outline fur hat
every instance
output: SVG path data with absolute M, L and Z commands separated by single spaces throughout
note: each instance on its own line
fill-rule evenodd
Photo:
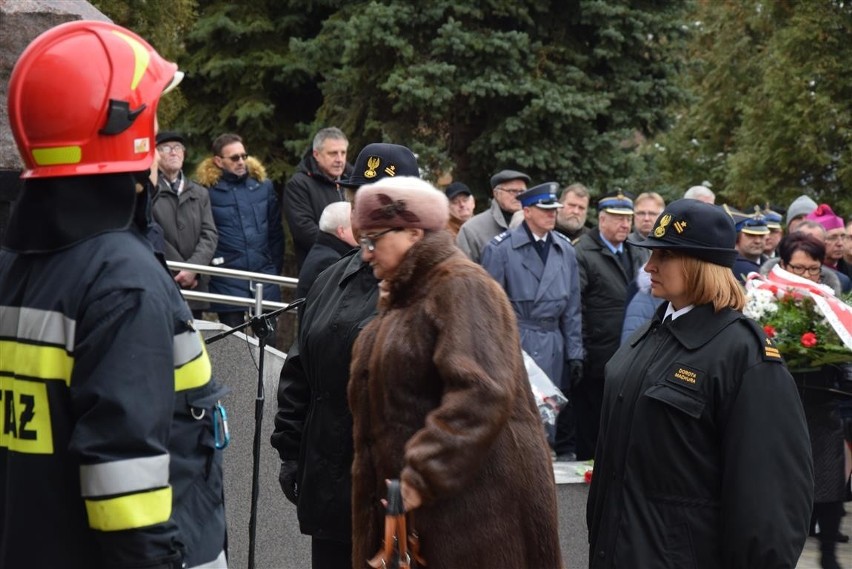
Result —
M 449 218 L 449 203 L 444 193 L 437 189 L 429 183 L 415 177 L 405 176 L 384 178 L 372 184 L 362 186 L 356 195 L 353 216 L 353 225 L 362 230 L 376 228 L 420 228 L 426 230 L 439 230 L 445 227 Z
M 822 203 L 813 211 L 804 217 L 807 219 L 817 222 L 824 227 L 826 231 L 845 227 L 843 219 L 835 214 L 829 205 Z

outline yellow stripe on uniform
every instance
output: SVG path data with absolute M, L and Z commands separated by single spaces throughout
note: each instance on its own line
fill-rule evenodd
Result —
M 146 527 L 165 522 L 170 518 L 172 505 L 172 490 L 170 486 L 158 490 L 102 500 L 85 500 L 86 509 L 90 528 L 101 531 L 119 531 Z
M 69 386 L 74 362 L 73 358 L 64 348 L 53 346 L 45 346 L 19 343 L 11 340 L 0 340 L 0 374 L 23 377 L 62 381 Z
M 201 349 L 199 354 L 192 360 L 180 366 L 175 368 L 175 391 L 181 391 L 199 387 L 205 385 L 210 381 L 212 372 L 210 361 L 206 351 L 206 347 L 201 342 Z
M 52 427 L 47 387 L 43 382 L 17 380 L 11 377 L 0 376 L 0 448 L 5 448 L 11 451 L 29 454 L 52 454 L 54 450 L 52 435 Z

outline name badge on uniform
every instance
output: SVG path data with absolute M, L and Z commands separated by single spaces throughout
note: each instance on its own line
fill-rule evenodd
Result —
M 701 371 L 689 366 L 675 362 L 667 374 L 666 379 L 668 381 L 692 390 L 699 390 L 705 374 Z

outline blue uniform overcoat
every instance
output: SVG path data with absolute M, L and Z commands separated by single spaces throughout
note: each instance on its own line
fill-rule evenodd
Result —
M 570 359 L 583 359 L 582 320 L 578 265 L 573 247 L 568 239 L 556 232 L 550 232 L 551 247 L 545 264 L 537 252 L 524 224 L 494 237 L 483 252 L 482 265 L 506 291 L 517 317 L 522 347 L 557 386 L 561 385 L 564 362 Z

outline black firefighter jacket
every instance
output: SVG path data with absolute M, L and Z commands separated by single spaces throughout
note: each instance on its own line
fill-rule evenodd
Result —
M 607 364 L 603 410 L 594 471 L 587 508 L 590 548 L 590 568 L 695 569 L 754 569 L 795 567 L 808 533 L 813 491 L 813 472 L 808 432 L 796 387 L 776 349 L 755 323 L 729 308 L 714 315 L 711 304 L 699 306 L 664 327 L 659 324 L 667 304 L 663 304 L 650 322 L 635 332 Z
M 212 412 L 223 391 L 211 377 L 211 366 L 201 337 L 192 327 L 192 316 L 170 275 L 139 232 L 126 226 L 134 187 L 123 182 L 122 176 L 104 175 L 28 182 L 7 230 L 7 248 L 0 252 L 0 508 L 0 568 L 62 569 L 195 567 L 216 561 L 217 568 L 225 563 L 225 516 L 223 500 L 221 452 L 215 448 Z
M 351 540 L 351 472 L 353 457 L 352 420 L 347 395 L 352 348 L 358 334 L 377 314 L 378 284 L 369 265 L 361 260 L 359 251 L 353 251 L 320 274 L 309 292 L 301 315 L 299 336 L 282 369 L 278 391 L 279 408 L 275 418 L 275 429 L 271 441 L 283 460 L 299 460 L 298 485 L 299 496 L 297 511 L 301 532 L 319 538 L 347 542 Z

